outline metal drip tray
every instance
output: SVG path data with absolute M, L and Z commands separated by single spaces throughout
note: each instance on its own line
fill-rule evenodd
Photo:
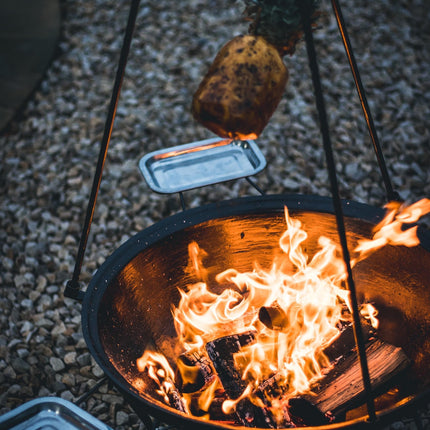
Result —
M 0 430 L 99 430 L 112 430 L 112 428 L 106 425 L 72 403 L 63 399 L 55 397 L 44 397 L 42 398 L 33 400 L 26 403 L 7 413 L 0 417 Z
M 266 160 L 254 141 L 238 141 L 227 139 L 213 138 L 173 147 L 149 153 L 140 159 L 139 167 L 146 181 L 152 190 L 159 193 L 173 193 L 240 178 L 254 175 L 264 169 L 266 165 Z

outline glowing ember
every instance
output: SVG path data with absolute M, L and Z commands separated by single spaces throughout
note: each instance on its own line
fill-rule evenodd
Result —
M 273 415 L 282 414 L 285 403 L 296 394 L 309 392 L 313 384 L 324 376 L 333 364 L 323 351 L 339 336 L 342 327 L 351 320 L 348 302 L 349 293 L 345 288 L 346 273 L 340 249 L 334 242 L 322 236 L 318 239 L 319 251 L 312 256 L 307 256 L 303 245 L 307 238 L 300 221 L 292 218 L 285 207 L 286 230 L 278 242 L 283 253 L 274 260 L 269 270 L 262 269 L 256 261 L 253 272 L 241 273 L 231 268 L 217 275 L 216 280 L 221 286 L 228 285 L 219 295 L 210 291 L 206 282 L 206 272 L 201 260 L 208 256 L 195 242 L 191 243 L 188 250 L 190 262 L 189 266 L 202 281 L 186 287 L 180 291 L 181 301 L 172 311 L 178 342 L 185 353 L 207 356 L 207 344 L 225 336 L 240 335 L 249 336 L 247 342 L 236 352 L 232 353 L 234 368 L 240 372 L 240 395 L 223 401 L 222 409 L 225 414 L 232 413 L 244 397 L 258 407 L 268 407 Z M 389 211 L 383 221 L 375 227 L 372 239 L 360 242 L 353 252 L 352 266 L 386 244 L 414 246 L 420 244 L 416 235 L 417 227 L 405 228 L 405 224 L 416 222 L 422 216 L 430 212 L 430 200 L 424 199 L 408 207 L 392 201 L 387 207 Z M 175 374 L 165 358 L 161 354 L 147 350 L 137 363 L 139 370 L 147 373 L 159 388 L 158 393 L 169 405 L 169 396 L 175 385 Z M 199 389 L 197 397 L 199 416 L 207 412 L 221 385 L 218 379 L 213 379 Z M 198 368 L 177 361 L 182 383 L 194 383 L 198 375 Z M 262 384 L 274 377 L 282 395 L 262 397 Z M 369 303 L 362 305 L 361 314 L 377 328 L 377 310 Z M 196 394 L 181 394 L 187 403 L 186 410 L 192 410 L 191 403 L 195 400 Z

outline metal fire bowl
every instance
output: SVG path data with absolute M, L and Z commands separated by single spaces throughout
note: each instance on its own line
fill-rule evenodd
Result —
M 146 413 L 179 427 L 202 429 L 237 428 L 218 422 L 192 418 L 165 405 L 151 389 L 138 385 L 146 378 L 138 372 L 135 363 L 149 344 L 154 344 L 174 363 L 176 338 L 170 308 L 179 302 L 178 288 L 197 281 L 187 269 L 188 258 L 187 245 L 194 240 L 210 255 L 204 261 L 209 277 L 209 284 L 215 288 L 214 275 L 228 268 L 235 268 L 241 271 L 251 271 L 256 260 L 262 267 L 269 267 L 274 255 L 278 250 L 278 239 L 285 230 L 284 205 L 288 207 L 291 215 L 300 220 L 308 234 L 305 251 L 311 256 L 316 250 L 318 236 L 323 235 L 337 241 L 338 237 L 331 199 L 318 196 L 289 195 L 285 196 L 272 195 L 237 199 L 200 207 L 182 212 L 157 223 L 132 237 L 112 254 L 97 272 L 90 283 L 83 302 L 82 319 L 84 336 L 92 355 L 114 384 L 141 415 Z M 373 301 L 380 311 L 380 338 L 402 347 L 413 362 L 414 373 L 413 392 L 406 400 L 392 404 L 378 412 L 378 429 L 384 420 L 390 420 L 410 407 L 416 408 L 420 401 L 429 399 L 430 310 L 430 236 L 427 230 L 419 228 L 421 245 L 413 248 L 387 246 L 353 268 L 359 301 Z M 358 239 L 371 237 L 371 229 L 384 215 L 384 210 L 346 200 L 343 204 L 349 248 L 353 249 Z M 373 427 L 364 417 L 315 428 L 322 429 Z

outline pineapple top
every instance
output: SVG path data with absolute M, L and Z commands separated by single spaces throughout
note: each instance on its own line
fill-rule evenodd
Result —
M 294 53 L 296 44 L 302 37 L 303 32 L 301 21 L 301 14 L 296 0 L 244 0 L 246 7 L 244 13 L 247 19 L 252 21 L 249 27 L 249 33 L 264 37 L 267 41 L 275 46 L 282 55 Z M 309 13 L 312 24 L 319 15 L 317 11 L 319 0 L 309 0 Z

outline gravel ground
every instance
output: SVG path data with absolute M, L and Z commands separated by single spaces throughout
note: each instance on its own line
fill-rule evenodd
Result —
M 74 401 L 89 390 L 104 375 L 89 354 L 80 329 L 80 303 L 63 297 L 64 284 L 71 277 L 82 223 L 94 171 L 128 10 L 128 2 L 109 0 L 63 0 L 63 30 L 58 53 L 39 88 L 18 117 L 0 137 L 1 168 L 0 233 L 1 252 L 0 329 L 0 414 L 39 396 L 53 395 Z M 148 0 L 141 5 L 136 29 L 81 278 L 86 284 L 105 258 L 130 236 L 180 209 L 179 197 L 152 193 L 137 168 L 138 160 L 147 152 L 209 137 L 210 133 L 194 121 L 189 112 L 190 101 L 197 84 L 219 48 L 235 35 L 246 32 L 247 26 L 241 19 L 243 2 L 227 0 L 185 0 L 178 3 L 165 0 Z M 411 202 L 430 195 L 429 167 L 430 163 L 430 11 L 427 0 L 363 1 L 343 0 L 342 5 L 380 139 L 394 186 L 402 198 Z M 271 193 L 298 193 L 330 195 L 305 48 L 302 43 L 294 55 L 284 59 L 290 71 L 290 81 L 280 105 L 258 141 L 268 163 L 266 170 L 256 177 L 259 186 Z M 325 0 L 322 7 L 326 12 L 315 35 L 342 196 L 379 206 L 385 203 L 385 193 L 329 2 Z M 115 429 L 144 429 L 143 425 L 115 391 L 105 385 L 81 407 Z M 236 182 L 207 187 L 185 193 L 185 200 L 190 207 L 256 193 L 244 179 Z M 392 429 L 417 429 L 413 420 L 405 419 L 390 425 Z M 424 417 L 423 426 L 430 429 L 428 419 Z

